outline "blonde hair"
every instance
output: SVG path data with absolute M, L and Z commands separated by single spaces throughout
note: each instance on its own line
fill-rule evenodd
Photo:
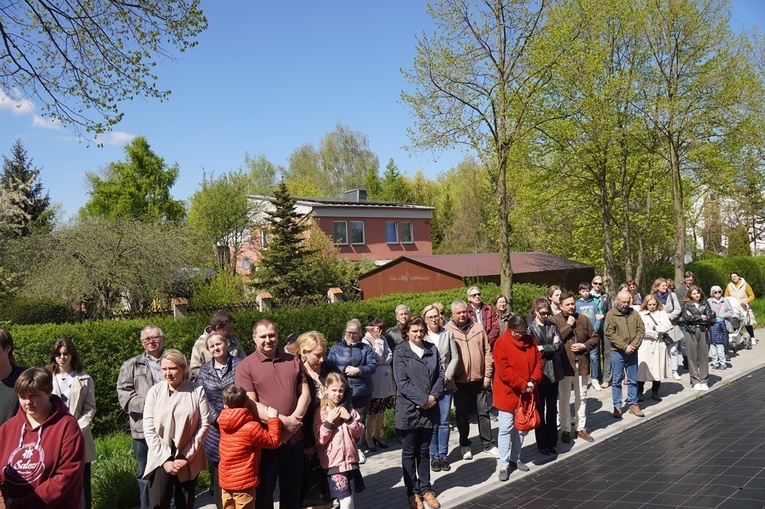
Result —
M 185 357 L 182 352 L 176 349 L 168 349 L 163 352 L 160 358 L 160 362 L 165 359 L 166 359 L 183 368 L 183 378 L 188 381 L 189 377 L 189 373 L 188 364 Z
M 324 384 L 325 388 L 329 388 L 331 384 L 340 383 L 345 387 L 346 395 L 349 389 L 347 381 L 344 375 L 338 372 L 332 372 L 327 375 Z M 328 391 L 325 391 L 320 401 L 320 408 L 322 409 L 335 407 L 334 403 L 329 399 Z
M 294 352 L 301 360 L 304 353 L 314 350 L 317 346 L 321 346 L 325 353 L 327 349 L 327 343 L 323 334 L 317 331 L 310 331 L 302 334 L 297 338 L 294 344 Z

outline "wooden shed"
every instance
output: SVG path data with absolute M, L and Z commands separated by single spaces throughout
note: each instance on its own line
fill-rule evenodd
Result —
M 499 255 L 495 252 L 474 254 L 425 255 L 402 256 L 359 277 L 359 285 L 365 299 L 397 293 L 430 292 L 462 287 L 466 281 L 500 284 L 500 270 Z M 514 283 L 530 283 L 545 286 L 556 284 L 575 293 L 579 283 L 583 281 L 591 281 L 594 275 L 594 267 L 546 253 L 532 252 L 510 253 L 510 258 Z

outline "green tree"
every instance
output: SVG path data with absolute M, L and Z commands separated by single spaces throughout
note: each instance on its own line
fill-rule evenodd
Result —
M 28 276 L 21 291 L 24 296 L 39 298 L 55 296 L 71 304 L 86 303 L 89 315 L 97 317 L 106 315 L 120 303 L 132 310 L 146 309 L 154 300 L 167 302 L 167 292 L 181 272 L 196 262 L 194 255 L 198 250 L 190 240 L 186 229 L 173 223 L 163 224 L 126 219 L 87 218 L 47 234 L 33 236 L 28 239 L 26 264 Z
M 0 4 L 0 35 L 4 43 L 0 52 L 0 91 L 16 101 L 31 99 L 43 104 L 43 113 L 60 122 L 98 133 L 108 129 L 123 118 L 118 106 L 118 102 L 135 97 L 167 99 L 171 92 L 157 88 L 156 65 L 172 55 L 171 48 L 183 51 L 196 44 L 195 38 L 208 26 L 199 6 L 199 0 L 149 0 L 138 2 L 119 0 L 95 0 L 88 2 L 37 0 L 22 0 Z
M 152 151 L 146 138 L 138 136 L 125 146 L 126 161 L 111 163 L 101 175 L 87 173 L 90 199 L 80 211 L 81 217 L 98 217 L 108 219 L 135 219 L 143 221 L 181 221 L 185 215 L 185 207 L 182 201 L 173 199 L 170 194 L 170 188 L 174 185 L 179 173 L 178 164 L 168 166 L 163 159 Z
M 208 252 L 215 255 L 216 263 L 220 269 L 233 275 L 236 271 L 236 263 L 243 244 L 248 240 L 253 216 L 248 199 L 248 189 L 250 182 L 249 176 L 240 172 L 224 174 L 217 177 L 204 175 L 200 188 L 191 197 L 187 223 L 200 242 L 209 247 Z
M 23 221 L 14 229 L 17 236 L 27 236 L 34 233 L 51 231 L 55 213 L 51 207 L 49 194 L 43 190 L 42 184 L 39 180 L 40 169 L 34 167 L 33 160 L 28 155 L 20 139 L 16 139 L 12 145 L 10 158 L 3 156 L 3 172 L 0 178 L 0 186 L 5 200 L 10 200 L 18 209 L 19 217 L 23 217 Z M 16 199 L 11 198 L 14 193 L 20 194 Z
M 727 256 L 731 257 L 748 256 L 752 256 L 749 234 L 748 229 L 745 225 L 740 225 L 731 229 L 728 235 L 728 241 Z
M 245 165 L 243 169 L 247 177 L 248 183 L 247 194 L 262 195 L 268 195 L 276 185 L 278 175 L 284 173 L 284 168 L 276 165 L 270 161 L 262 154 L 260 154 L 254 157 L 249 154 L 245 154 Z
M 272 202 L 273 209 L 266 212 L 269 241 L 260 253 L 261 257 L 254 275 L 257 287 L 263 289 L 268 289 L 274 297 L 285 298 L 311 294 L 311 286 L 304 276 L 305 261 L 313 252 L 305 245 L 305 234 L 308 228 L 303 216 L 295 210 L 296 199 L 291 197 L 285 181 L 280 181 L 274 192 Z
M 384 201 L 400 203 L 407 203 L 411 202 L 411 191 L 406 177 L 401 174 L 392 157 L 386 166 L 385 172 L 383 173 L 381 199 Z
M 499 250 L 502 292 L 507 295 L 512 309 L 512 271 L 509 261 L 510 233 L 509 215 L 512 198 L 508 193 L 507 176 L 511 169 L 510 155 L 514 144 L 529 134 L 547 119 L 534 117 L 528 106 L 540 93 L 549 78 L 549 66 L 566 44 L 548 53 L 545 60 L 530 60 L 527 50 L 545 28 L 545 17 L 551 3 L 514 0 L 446 0 L 428 5 L 428 12 L 436 27 L 435 35 L 418 37 L 413 69 L 403 73 L 415 87 L 414 92 L 402 92 L 402 99 L 410 107 L 417 127 L 409 132 L 414 147 L 425 149 L 441 149 L 461 145 L 473 150 L 490 171 L 494 197 Z

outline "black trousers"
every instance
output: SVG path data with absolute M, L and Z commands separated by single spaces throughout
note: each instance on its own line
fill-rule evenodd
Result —
M 280 500 L 279 505 L 280 509 L 300 509 L 300 495 L 304 458 L 304 443 L 302 439 L 295 443 L 280 446 L 276 449 L 262 449 L 260 467 L 260 484 L 256 487 L 255 509 L 273 509 L 273 495 L 278 479 L 280 491 Z
M 541 425 L 534 429 L 537 446 L 540 450 L 548 450 L 553 447 L 557 446 L 558 439 L 557 428 L 557 410 L 558 388 L 558 382 L 553 383 L 541 383 L 538 387 L 538 400 L 536 408 L 542 420 Z M 561 429 L 568 429 L 563 426 L 570 426 L 570 423 L 561 423 Z
M 149 479 L 149 500 L 151 509 L 169 509 L 171 504 L 171 499 L 174 500 L 176 509 L 193 509 L 195 500 L 195 490 L 197 482 L 197 478 L 183 482 L 179 481 L 178 477 L 167 473 L 162 466 L 154 471 Z
M 422 429 L 397 430 L 402 439 L 402 463 L 404 480 L 408 497 L 415 494 L 420 495 L 433 491 L 430 480 L 429 459 L 429 446 L 433 433 L 433 428 L 426 428 Z

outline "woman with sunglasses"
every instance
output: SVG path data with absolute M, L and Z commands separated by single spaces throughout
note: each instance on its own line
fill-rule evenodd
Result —
M 543 361 L 543 376 L 537 389 L 539 397 L 537 403 L 537 410 L 541 418 L 541 424 L 535 430 L 536 441 L 539 451 L 545 455 L 557 455 L 557 416 L 558 382 L 563 379 L 562 363 L 560 357 L 564 347 L 558 328 L 550 319 L 552 314 L 551 309 L 546 298 L 540 297 L 534 301 L 530 311 L 528 332 L 535 340 Z

